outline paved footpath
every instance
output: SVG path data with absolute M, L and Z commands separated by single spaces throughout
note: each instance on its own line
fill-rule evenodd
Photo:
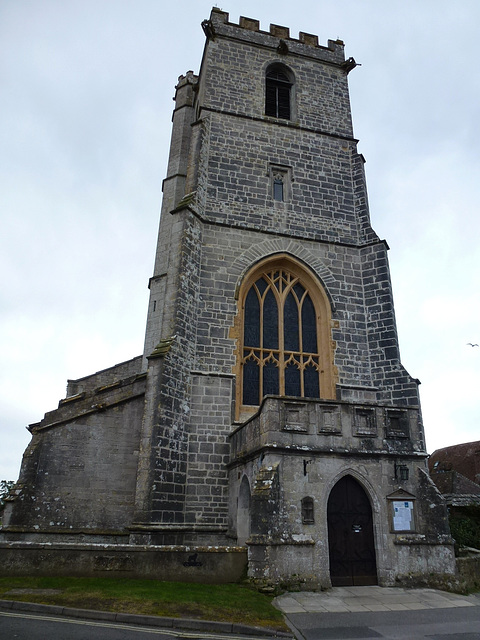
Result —
M 480 600 L 474 596 L 466 596 L 430 589 L 407 589 L 392 587 L 367 586 L 365 587 L 338 587 L 322 592 L 302 592 L 285 594 L 276 598 L 275 605 L 285 614 L 316 612 L 332 613 L 349 612 L 359 612 L 400 611 L 460 607 L 480 606 Z
M 349 640 L 354 639 L 371 640 L 381 638 L 401 640 L 480 640 L 480 594 L 466 596 L 430 589 L 410 589 L 371 586 L 367 587 L 340 587 L 317 593 L 310 592 L 288 593 L 276 598 L 275 605 L 284 613 L 291 628 L 298 640 Z

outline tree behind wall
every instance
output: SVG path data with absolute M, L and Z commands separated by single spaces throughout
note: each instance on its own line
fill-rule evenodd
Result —
M 9 493 L 14 484 L 14 481 L 1 480 L 0 483 L 0 523 L 1 525 L 3 509 L 5 504 L 5 499 Z
M 480 506 L 469 506 L 467 507 L 450 507 L 449 512 L 449 521 L 452 535 L 455 540 L 455 547 L 457 554 L 461 547 L 471 547 L 476 549 L 480 549 Z

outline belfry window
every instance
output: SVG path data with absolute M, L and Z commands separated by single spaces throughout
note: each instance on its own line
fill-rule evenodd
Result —
M 264 269 L 256 269 L 247 280 L 241 294 L 243 309 L 243 323 L 239 358 L 240 390 L 239 404 L 245 407 L 257 407 L 265 395 L 275 395 L 314 398 L 333 398 L 331 342 L 328 337 L 329 308 L 328 301 L 320 295 L 313 279 L 294 262 L 290 263 L 288 259 L 277 259 L 266 263 Z
M 291 95 L 292 83 L 286 70 L 282 65 L 273 65 L 267 70 L 266 77 L 265 114 L 269 116 L 290 120 L 291 116 Z

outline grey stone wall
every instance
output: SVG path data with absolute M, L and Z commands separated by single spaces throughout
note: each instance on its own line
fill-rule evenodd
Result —
M 406 455 L 424 462 L 426 455 L 419 439 L 420 424 L 418 409 L 392 405 L 386 406 L 370 403 L 354 404 L 350 402 L 322 401 L 292 398 L 279 399 L 267 396 L 263 401 L 258 413 L 235 430 L 230 436 L 232 461 L 242 460 L 253 451 L 258 451 L 265 448 L 282 449 L 307 453 L 313 451 L 327 455 L 362 455 L 370 457 L 381 455 Z M 389 422 L 391 413 L 400 418 L 402 425 L 402 432 L 392 431 Z
M 331 333 L 336 343 L 335 362 L 339 372 L 339 392 L 345 401 L 354 395 L 357 401 L 373 399 L 391 403 L 419 406 L 418 384 L 402 367 L 399 358 L 398 343 L 386 250 L 383 241 L 359 250 L 355 247 L 275 236 L 257 231 L 205 225 L 203 231 L 202 267 L 197 322 L 196 368 L 229 374 L 233 371 L 235 342 L 229 335 L 238 311 L 235 296 L 247 268 L 259 260 L 275 253 L 287 253 L 305 263 L 315 274 L 323 286 L 332 302 L 332 319 L 338 321 Z
M 262 31 L 252 31 L 228 22 L 228 13 L 214 10 L 210 16 L 215 38 L 208 40 L 207 55 L 204 59 L 200 75 L 201 81 L 201 108 L 234 113 L 242 116 L 264 118 L 264 74 L 268 64 L 278 62 L 287 63 L 295 75 L 295 108 L 293 122 L 296 126 L 314 129 L 348 137 L 353 136 L 346 74 L 338 67 L 344 60 L 344 49 L 342 41 L 330 42 L 328 47 L 312 46 L 293 38 L 283 38 L 288 48 L 288 54 L 282 55 L 278 53 L 279 37 Z M 270 119 L 277 125 L 277 119 Z
M 210 221 L 318 240 L 352 243 L 362 242 L 373 235 L 371 229 L 360 229 L 363 237 L 359 237 L 352 171 L 357 158 L 354 142 L 327 136 L 317 132 L 269 124 L 263 120 L 253 121 L 228 114 L 215 114 L 205 116 L 209 119 L 203 143 L 210 146 L 208 166 L 208 187 L 205 204 L 201 203 L 204 217 Z M 280 165 L 291 168 L 291 181 L 290 196 L 285 203 L 275 204 L 273 199 L 270 172 L 271 166 Z
M 196 547 L 180 546 L 146 547 L 127 545 L 113 545 L 61 544 L 56 545 L 28 543 L 0 543 L 0 576 L 65 576 L 123 578 L 143 578 L 167 581 L 198 582 L 217 584 L 239 582 L 245 576 L 247 556 L 245 548 L 234 547 Z
M 94 391 L 101 393 L 103 389 L 114 385 L 119 386 L 122 380 L 130 379 L 133 376 L 140 375 L 143 371 L 141 355 L 103 370 L 75 380 L 72 379 L 67 381 L 67 399 L 79 394 Z
M 300 585 L 304 588 L 330 587 L 327 512 L 328 497 L 336 482 L 346 474 L 358 481 L 368 495 L 372 510 L 378 579 L 381 585 L 391 585 L 411 575 L 423 575 L 426 582 L 455 574 L 455 562 L 445 503 L 426 472 L 426 457 L 418 440 L 418 410 L 401 406 L 406 421 L 403 435 L 390 432 L 388 414 L 396 408 L 374 405 L 280 399 L 266 397 L 259 413 L 232 433 L 232 464 L 230 470 L 230 525 L 234 530 L 238 526 L 237 498 L 245 476 L 251 489 L 249 575 L 254 580 L 279 584 Z M 411 499 L 414 503 L 414 526 L 411 532 L 395 532 L 392 527 L 393 521 L 392 503 L 394 499 Z M 302 516 L 302 500 L 308 496 L 314 500 L 314 519 L 304 523 Z M 408 471 L 408 477 L 400 478 L 398 471 L 399 464 Z M 356 418 L 368 411 L 371 419 L 368 423 Z
M 400 364 L 385 242 L 380 241 L 370 225 L 362 156 L 358 154 L 353 136 L 342 42 L 330 42 L 322 48 L 315 37 L 290 38 L 288 31 L 274 26 L 269 34 L 260 30 L 256 21 L 242 20 L 239 26 L 229 23 L 227 13 L 214 9 L 205 31 L 209 34 L 198 79 L 192 73 L 180 78 L 177 88 L 169 167 L 166 179 L 155 270 L 151 283 L 151 296 L 145 352 L 147 358 L 161 341 L 176 336 L 161 363 L 150 358 L 146 404 L 140 459 L 135 525 L 143 532 L 138 540 L 177 542 L 214 534 L 224 541 L 228 522 L 228 438 L 234 418 L 237 293 L 246 272 L 260 259 L 283 252 L 302 261 L 318 278 L 331 302 L 339 401 L 374 402 L 414 407 L 419 405 L 417 385 Z M 264 116 L 265 71 L 269 63 L 286 63 L 294 77 L 292 119 L 288 121 Z M 272 193 L 272 170 L 276 165 L 284 168 L 288 177 L 285 202 L 275 202 Z M 421 421 L 415 427 L 416 446 L 424 446 Z M 280 39 L 285 41 L 288 49 L 279 54 Z
M 145 376 L 140 375 L 70 397 L 60 403 L 58 410 L 47 413 L 43 421 L 31 427 L 32 439 L 24 455 L 19 479 L 5 509 L 2 535 L 4 539 L 33 539 L 65 540 L 81 537 L 103 540 L 128 535 L 127 528 L 133 517 L 133 512 L 140 432 L 144 404 Z

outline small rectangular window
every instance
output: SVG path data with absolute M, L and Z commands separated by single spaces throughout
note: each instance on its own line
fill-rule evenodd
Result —
M 302 517 L 302 522 L 305 524 L 314 524 L 314 502 L 312 497 L 306 497 L 302 499 L 301 505 Z
M 283 180 L 281 177 L 277 177 L 274 179 L 273 188 L 273 194 L 274 200 L 279 201 L 284 201 L 284 187 Z
M 395 477 L 397 481 L 405 482 L 408 481 L 409 477 L 409 468 L 405 465 L 400 464 L 396 464 L 395 467 Z

